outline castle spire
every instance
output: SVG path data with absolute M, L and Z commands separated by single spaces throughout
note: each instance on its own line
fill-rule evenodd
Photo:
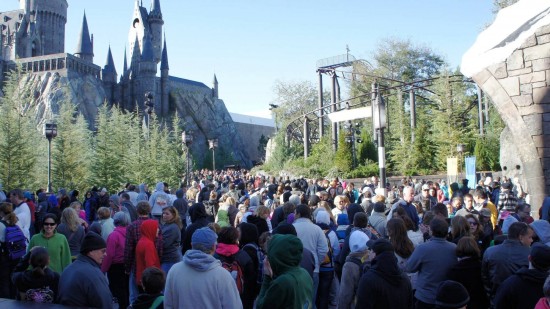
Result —
M 112 54 L 110 44 L 109 46 L 108 53 L 105 66 L 104 68 L 106 72 L 111 72 L 116 74 L 116 71 Z
M 124 55 L 123 74 L 125 74 L 128 69 L 127 60 L 127 55 L 126 48 L 125 46 Z
M 167 53 L 166 40 L 166 36 L 164 36 L 164 44 L 162 53 L 162 57 L 160 69 L 161 71 L 164 70 L 169 70 L 168 57 Z
M 87 21 L 86 14 L 84 11 L 82 26 L 75 54 L 75 56 L 79 57 L 86 60 L 93 61 L 93 46 L 91 41 Z
M 217 74 L 214 74 L 213 81 L 213 85 L 218 85 L 218 81 L 216 75 Z
M 160 0 L 152 0 L 151 5 L 151 11 L 150 13 L 161 17 L 159 18 L 162 18 L 161 6 L 160 5 Z

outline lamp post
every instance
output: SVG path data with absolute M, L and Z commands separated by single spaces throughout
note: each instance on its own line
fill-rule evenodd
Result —
M 457 148 L 456 148 L 459 155 L 459 161 L 458 163 L 459 167 L 459 171 L 458 169 L 459 175 L 461 172 L 461 165 L 463 153 L 465 152 L 465 145 L 463 144 L 457 144 Z
M 352 150 L 352 168 L 356 168 L 358 164 L 357 163 L 357 159 L 356 142 L 358 143 L 362 143 L 362 139 L 359 137 L 361 133 L 360 130 L 356 130 L 359 128 L 360 124 L 358 123 L 353 124 L 350 120 L 347 125 L 344 126 L 349 130 L 348 133 L 345 138 L 346 142 L 351 144 Z
M 48 185 L 48 192 L 52 193 L 51 174 L 51 140 L 57 136 L 57 125 L 54 123 L 45 123 L 44 125 L 43 132 L 44 136 L 48 139 Z
M 182 145 L 186 145 L 185 146 L 187 150 L 186 161 L 186 184 L 188 188 L 190 184 L 189 176 L 190 178 L 190 145 L 192 144 L 193 140 L 192 131 L 184 132 L 186 131 L 183 131 L 181 137 L 182 135 Z
M 216 169 L 215 166 L 215 148 L 219 147 L 218 146 L 218 139 L 212 139 L 208 140 L 209 144 L 209 148 L 212 150 L 213 160 L 213 171 L 214 173 Z

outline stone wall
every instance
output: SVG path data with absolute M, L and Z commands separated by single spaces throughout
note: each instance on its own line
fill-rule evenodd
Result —
M 505 176 L 518 177 L 525 190 L 530 194 L 530 201 L 535 212 L 541 206 L 544 196 L 550 192 L 550 24 L 540 28 L 532 35 L 504 61 L 490 66 L 472 77 L 491 98 L 507 127 L 501 138 L 501 165 Z
M 236 127 L 238 132 L 242 137 L 246 136 L 246 142 L 244 146 L 244 150 L 252 161 L 256 163 L 261 162 L 265 160 L 264 154 L 262 154 L 258 151 L 259 141 L 262 135 L 265 135 L 266 140 L 272 137 L 275 132 L 275 127 L 264 126 L 255 124 L 242 123 L 236 122 Z

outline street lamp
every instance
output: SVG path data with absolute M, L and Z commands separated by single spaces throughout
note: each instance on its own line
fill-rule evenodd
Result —
M 218 146 L 218 139 L 212 139 L 208 140 L 209 144 L 209 148 L 212 150 L 213 158 L 213 171 L 214 173 L 216 169 L 215 166 L 215 148 L 219 147 Z
M 185 146 L 187 150 L 186 167 L 186 184 L 188 188 L 190 184 L 190 179 L 189 181 L 190 175 L 190 145 L 192 144 L 193 140 L 192 131 L 184 132 L 186 131 L 183 131 L 181 137 L 182 135 L 182 145 L 186 145 Z
M 54 123 L 45 123 L 44 125 L 43 132 L 44 136 L 48 139 L 48 192 L 52 193 L 51 174 L 51 140 L 57 136 L 57 125 Z

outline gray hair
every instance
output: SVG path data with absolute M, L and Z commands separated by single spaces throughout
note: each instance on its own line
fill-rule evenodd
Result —
M 299 196 L 295 194 L 294 194 L 289 197 L 289 202 L 290 202 L 296 206 L 298 206 L 301 202 L 300 196 Z
M 125 227 L 129 225 L 130 221 L 130 219 L 127 214 L 121 211 L 122 212 L 117 212 L 113 217 L 115 227 L 116 226 L 120 226 Z

